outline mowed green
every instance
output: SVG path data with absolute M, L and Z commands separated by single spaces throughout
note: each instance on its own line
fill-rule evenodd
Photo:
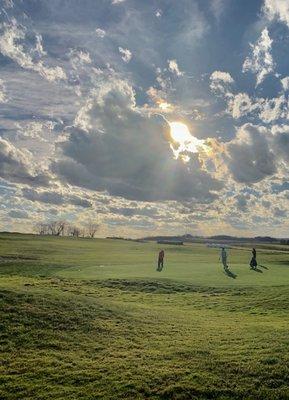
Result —
M 1 234 L 0 239 L 0 292 L 1 298 L 0 333 L 0 399 L 229 399 L 289 399 L 289 249 L 279 246 L 257 246 L 259 263 L 264 266 L 255 271 L 249 270 L 250 248 L 229 249 L 229 266 L 235 277 L 225 275 L 219 261 L 219 250 L 200 244 L 177 246 L 117 240 L 59 238 Z M 165 249 L 165 267 L 161 273 L 156 271 L 157 254 L 161 247 Z

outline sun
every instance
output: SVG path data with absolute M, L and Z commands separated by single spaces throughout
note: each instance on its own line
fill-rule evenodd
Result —
M 190 133 L 189 129 L 188 128 L 184 123 L 178 122 L 170 122 L 170 133 L 173 140 L 180 144 L 182 144 L 190 142 L 193 138 L 193 137 Z
M 172 142 L 170 146 L 176 159 L 180 159 L 184 162 L 188 162 L 190 159 L 190 153 L 200 153 L 207 149 L 204 140 L 200 140 L 193 136 L 190 132 L 188 126 L 181 122 L 169 122 L 170 128 L 170 134 Z

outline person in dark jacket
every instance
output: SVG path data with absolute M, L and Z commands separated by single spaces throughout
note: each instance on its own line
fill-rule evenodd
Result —
M 225 270 L 228 269 L 227 260 L 227 253 L 225 248 L 223 247 L 222 246 L 220 256 L 219 258 L 222 263 L 223 266 Z
M 257 267 L 256 251 L 256 250 L 254 247 L 252 250 L 252 257 L 250 263 L 250 268 L 252 269 L 256 269 Z
M 158 264 L 157 271 L 162 271 L 164 264 L 164 250 L 162 250 L 159 252 L 158 259 Z

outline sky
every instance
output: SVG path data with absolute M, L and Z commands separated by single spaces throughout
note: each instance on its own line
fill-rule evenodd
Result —
M 289 0 L 0 0 L 0 230 L 32 232 L 39 223 L 62 219 L 81 227 L 93 222 L 99 224 L 98 236 L 113 236 L 137 237 L 167 234 L 262 236 L 289 237 L 289 56 Z

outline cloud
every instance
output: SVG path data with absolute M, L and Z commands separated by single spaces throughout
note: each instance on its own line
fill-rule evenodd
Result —
M 158 18 L 161 18 L 163 13 L 161 9 L 157 9 L 155 12 L 155 16 Z
M 25 69 L 34 71 L 40 74 L 44 78 L 50 81 L 66 80 L 66 74 L 63 69 L 59 66 L 50 67 L 45 65 L 42 59 L 42 57 L 46 54 L 43 49 L 41 36 L 37 34 L 34 37 L 34 44 L 30 48 L 26 39 L 26 31 L 24 27 L 17 24 L 16 20 L 12 20 L 12 22 L 8 24 L 6 23 L 2 24 L 3 33 L 0 37 L 0 53 L 12 60 L 20 66 Z
M 265 0 L 264 3 L 263 10 L 265 14 L 270 20 L 277 19 L 289 26 L 289 4 L 287 0 Z
M 283 209 L 278 208 L 280 207 L 275 207 L 274 212 L 274 216 L 277 218 L 282 218 L 282 219 L 287 217 L 287 211 Z
M 260 85 L 268 75 L 274 71 L 275 65 L 271 52 L 273 40 L 270 38 L 268 29 L 266 27 L 262 32 L 259 38 L 253 46 L 251 43 L 251 56 L 246 58 L 243 64 L 243 72 L 251 72 L 256 74 L 256 86 Z
M 33 202 L 38 202 L 50 204 L 59 205 L 69 204 L 85 208 L 91 208 L 92 204 L 91 202 L 76 195 L 64 195 L 64 194 L 52 191 L 38 191 L 31 189 L 23 188 L 22 193 L 23 197 Z
M 10 145 L 4 164 L 2 150 L 0 168 L 1 186 L 10 181 L 14 191 L 0 188 L 3 209 L 6 217 L 9 211 L 34 210 L 30 220 L 7 219 L 9 226 L 26 228 L 33 219 L 58 213 L 60 218 L 87 220 L 98 213 L 105 227 L 101 234 L 143 235 L 143 231 L 153 229 L 164 234 L 168 232 L 181 233 L 185 230 L 207 234 L 223 231 L 235 234 L 237 229 L 247 227 L 246 234 L 250 234 L 251 227 L 272 234 L 274 208 L 286 209 L 289 195 L 284 182 L 288 181 L 288 108 L 289 86 L 287 74 L 288 60 L 284 56 L 287 44 L 286 27 L 276 23 L 284 13 L 279 2 L 263 1 L 272 5 L 270 21 L 255 12 L 259 5 L 251 3 L 248 10 L 254 21 L 244 21 L 242 34 L 232 34 L 231 29 L 238 20 L 239 6 L 231 8 L 229 0 L 209 0 L 206 8 L 200 1 L 191 0 L 171 1 L 169 7 L 162 7 L 167 2 L 128 1 L 112 5 L 112 0 L 96 0 L 61 2 L 57 0 L 39 0 L 36 7 L 25 1 L 15 2 L 15 7 L 2 10 L 0 36 L 5 56 L 0 55 L 2 85 L 0 89 L 1 113 L 0 117 L 1 137 Z M 209 139 L 208 154 L 195 153 L 187 164 L 174 158 L 170 145 L 168 122 L 179 121 L 187 124 L 192 135 L 201 140 L 214 136 L 219 139 Z M 247 58 L 251 60 L 250 74 L 242 75 L 244 41 L 258 29 L 260 39 L 254 40 Z M 256 90 L 249 85 L 261 73 L 266 51 L 274 65 L 272 72 L 267 73 Z M 258 44 L 266 25 L 271 45 Z M 227 6 L 229 11 L 222 29 L 218 26 Z M 54 69 L 58 66 L 64 72 L 63 78 L 58 78 Z M 283 188 L 280 193 L 272 192 L 273 183 Z M 259 202 L 260 198 L 272 205 L 266 208 Z M 213 48 L 210 57 L 211 72 L 208 68 L 208 53 Z M 282 232 L 289 231 L 284 221 Z M 256 46 L 264 50 L 254 53 Z M 125 53 L 119 54 L 119 45 Z
M 98 27 L 95 31 L 97 37 L 102 38 L 104 38 L 106 34 L 105 30 L 99 28 Z
M 46 171 L 42 172 L 37 172 L 33 164 L 32 158 L 30 153 L 22 151 L 18 149 L 11 143 L 4 139 L 0 138 L 0 177 L 10 182 L 14 182 L 18 183 L 27 184 L 33 186 L 47 186 L 51 178 Z
M 156 218 L 158 214 L 158 211 L 156 207 L 110 207 L 109 210 L 111 213 L 125 216 L 130 217 L 138 215 L 139 216 L 144 216 L 154 218 Z
M 283 94 L 278 97 L 270 99 L 266 98 L 252 98 L 246 93 L 238 93 L 229 97 L 227 111 L 231 114 L 233 118 L 237 119 L 241 118 L 245 116 L 251 116 L 258 119 L 264 123 L 268 124 L 275 121 L 279 119 L 288 119 L 288 99 Z
M 12 218 L 21 219 L 27 219 L 29 218 L 29 214 L 25 211 L 19 210 L 12 210 L 8 212 L 8 216 Z
M 228 105 L 228 110 L 234 118 L 239 118 L 250 113 L 252 110 L 252 102 L 250 97 L 245 93 L 238 93 L 229 100 Z
M 289 125 L 276 125 L 272 127 L 272 132 L 273 136 L 272 143 L 273 149 L 276 155 L 276 157 L 282 160 L 288 165 L 289 161 Z
M 130 199 L 147 201 L 195 199 L 202 202 L 212 201 L 215 196 L 214 191 L 221 188 L 222 184 L 204 170 L 197 154 L 193 156 L 190 162 L 186 164 L 179 160 L 174 159 L 169 140 L 169 125 L 162 117 L 149 115 L 143 110 L 136 107 L 134 91 L 128 83 L 119 79 L 115 79 L 102 85 L 99 91 L 95 92 L 76 118 L 76 125 L 70 131 L 69 139 L 61 144 L 63 154 L 53 166 L 53 171 L 71 184 L 89 189 L 106 191 L 112 195 Z
M 259 182 L 265 178 L 273 175 L 277 172 L 275 156 L 269 145 L 266 135 L 267 132 L 265 128 L 257 126 L 247 123 L 238 129 L 235 140 L 234 139 L 226 145 L 227 151 L 226 160 L 228 167 L 234 178 L 238 182 L 249 184 Z
M 77 70 L 83 66 L 87 64 L 91 64 L 92 62 L 90 55 L 88 51 L 73 49 L 71 49 L 69 53 L 69 56 L 71 64 L 73 68 L 73 69 Z
M 281 80 L 281 84 L 283 88 L 284 91 L 288 91 L 289 89 L 289 77 L 287 77 L 289 76 L 285 77 L 282 79 Z
M 249 209 L 247 209 L 248 203 L 248 196 L 246 196 L 243 194 L 239 194 L 235 196 L 236 205 L 237 209 L 243 212 L 245 212 Z
M 286 77 L 280 81 L 283 86 L 284 91 L 280 93 L 278 97 L 266 98 L 249 96 L 249 94 L 244 92 L 234 93 L 229 86 L 232 82 L 232 79 L 228 73 L 228 77 L 225 72 L 215 71 L 210 78 L 210 87 L 213 92 L 222 97 L 223 97 L 227 104 L 227 108 L 225 112 L 231 115 L 235 119 L 239 119 L 245 117 L 250 117 L 262 122 L 268 124 L 280 119 L 289 120 L 289 97 L 285 93 L 287 86 L 287 79 Z
M 168 60 L 168 67 L 171 72 L 178 76 L 182 76 L 184 73 L 181 71 L 180 70 L 178 64 L 176 60 Z
M 8 8 L 13 8 L 14 6 L 13 0 L 4 0 L 4 4 L 5 8 L 10 9 Z
M 230 94 L 230 85 L 234 83 L 234 81 L 230 74 L 228 72 L 220 71 L 217 70 L 212 73 L 210 77 L 210 89 L 217 94 L 220 94 L 225 95 Z
M 48 121 L 31 121 L 23 126 L 19 124 L 17 130 L 16 137 L 20 139 L 34 139 L 41 142 L 47 142 L 51 143 L 51 133 L 57 124 L 56 122 Z
M 228 2 L 228 0 L 211 0 L 210 4 L 210 8 L 215 18 L 219 21 L 221 17 L 224 13 L 226 9 Z
M 259 104 L 260 106 L 260 112 L 258 116 L 262 121 L 266 123 L 270 123 L 281 118 L 288 118 L 288 99 L 286 99 L 284 95 L 271 99 L 264 99 L 264 101 Z
M 112 0 L 112 4 L 114 5 L 122 3 L 127 0 Z
M 232 175 L 236 182 L 250 184 L 260 182 L 272 176 L 284 177 L 285 180 L 288 174 L 289 152 L 289 125 L 275 125 L 268 127 L 247 123 L 238 128 L 236 133 L 236 137 L 225 145 L 225 149 L 224 159 Z M 280 187 L 280 184 L 273 187 Z
M 121 47 L 119 47 L 119 51 L 121 55 L 122 60 L 127 63 L 131 60 L 132 56 L 132 54 L 130 50 L 129 49 L 125 49 Z
M 0 103 L 4 103 L 8 101 L 6 93 L 5 84 L 4 86 L 4 82 L 1 78 L 0 81 Z

